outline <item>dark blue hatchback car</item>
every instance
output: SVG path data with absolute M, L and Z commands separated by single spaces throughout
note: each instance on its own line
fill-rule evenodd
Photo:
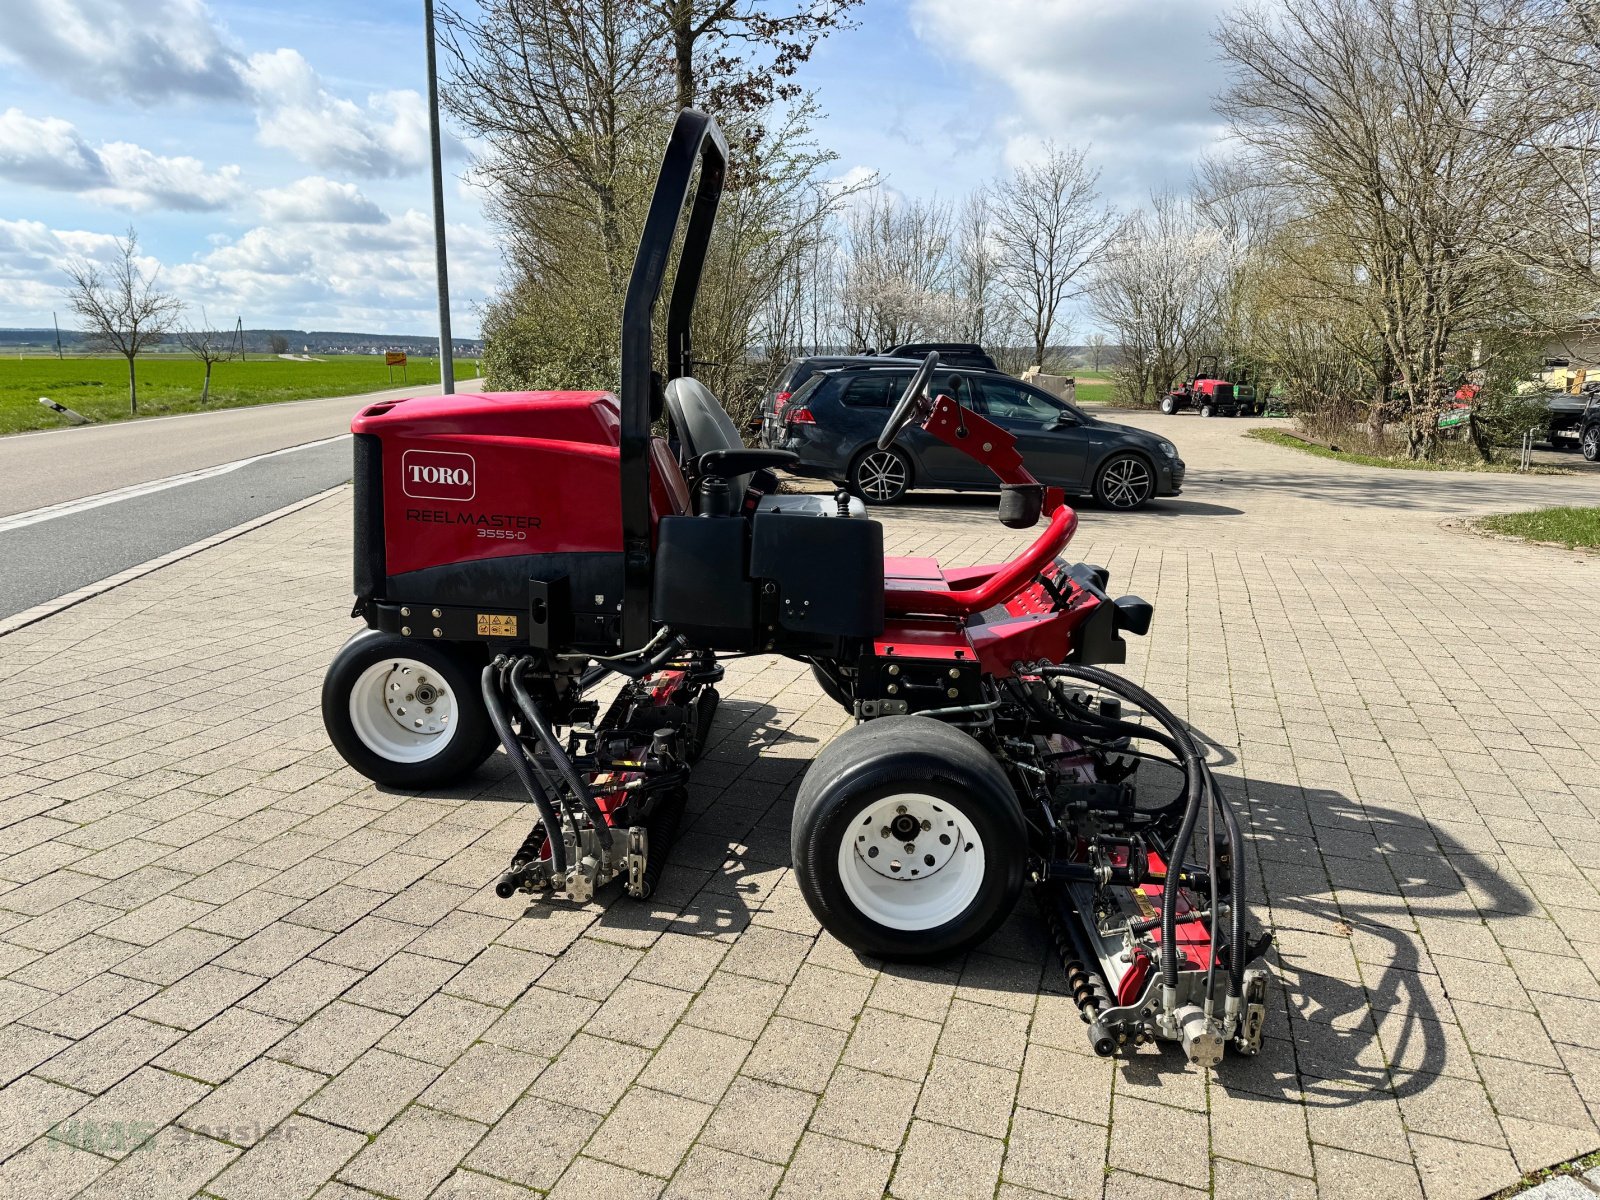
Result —
M 894 504 L 914 488 L 996 490 L 996 478 L 975 461 L 914 426 L 891 449 L 879 450 L 875 443 L 889 413 L 911 381 L 914 364 L 887 364 L 881 360 L 827 367 L 810 376 L 763 429 L 763 444 L 796 452 L 800 459 L 790 470 L 844 484 L 869 504 Z M 1159 496 L 1173 496 L 1180 492 L 1186 469 L 1173 443 L 1144 430 L 1101 420 L 1068 403 L 1001 372 L 975 369 L 937 369 L 929 392 L 948 395 L 1016 435 L 1018 450 L 1038 480 L 1074 495 L 1091 495 L 1110 509 L 1134 509 Z

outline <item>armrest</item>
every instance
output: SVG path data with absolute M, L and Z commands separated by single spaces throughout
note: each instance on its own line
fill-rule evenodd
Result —
M 715 449 L 699 456 L 695 468 L 698 477 L 716 476 L 726 479 L 748 474 L 761 469 L 788 466 L 798 460 L 798 455 L 791 451 L 776 449 L 741 449 Z

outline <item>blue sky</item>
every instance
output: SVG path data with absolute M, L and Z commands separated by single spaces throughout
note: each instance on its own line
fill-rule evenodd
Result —
M 8 0 L 0 34 L 0 326 L 44 326 L 61 303 L 61 262 L 75 255 L 100 256 L 130 221 L 169 285 L 220 325 L 242 314 L 247 325 L 428 333 L 434 324 L 420 0 L 277 0 Z M 1134 204 L 1152 187 L 1183 185 L 1196 153 L 1219 136 L 1205 92 L 1187 81 L 1214 77 L 1207 34 L 1217 12 L 1214 0 L 866 0 L 856 28 L 826 41 L 801 76 L 826 112 L 817 139 L 838 154 L 837 174 L 878 172 L 896 192 L 953 199 L 1031 156 L 1043 139 L 1092 143 L 1108 198 Z M 471 190 L 453 181 L 448 193 L 454 320 L 462 336 L 477 329 L 474 305 L 493 290 L 500 268 L 494 237 Z M 451 171 L 467 165 L 460 149 L 452 146 Z

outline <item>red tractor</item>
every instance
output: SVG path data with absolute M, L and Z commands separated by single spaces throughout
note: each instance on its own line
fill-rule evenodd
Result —
M 1202 417 L 1223 416 L 1253 416 L 1261 414 L 1262 406 L 1256 401 L 1256 390 L 1247 369 L 1228 373 L 1237 376 L 1232 380 L 1223 377 L 1219 369 L 1219 356 L 1205 355 L 1198 358 L 1194 375 L 1187 381 L 1178 385 L 1161 398 L 1160 409 L 1165 414 L 1171 415 L 1189 408 L 1195 408 Z
M 1030 886 L 1046 914 L 1094 1049 L 1103 1055 L 1157 1038 L 1181 1041 L 1193 1062 L 1215 1065 L 1227 1044 L 1251 1054 L 1261 1045 L 1268 975 L 1258 960 L 1270 939 L 1248 929 L 1241 834 L 1193 732 L 1153 697 L 1102 666 L 1125 661 L 1124 634 L 1145 634 L 1152 607 L 1136 597 L 1111 598 L 1104 569 L 1060 558 L 1079 518 L 1029 473 L 1008 431 L 928 388 L 938 357 L 930 352 L 890 414 L 877 444 L 886 448 L 914 425 L 983 463 L 1002 481 L 999 520 L 1012 529 L 1049 524 L 1012 562 L 961 567 L 883 554 L 883 528 L 850 496 L 780 494 L 774 470 L 791 461 L 788 451 L 747 449 L 721 404 L 695 376 L 690 323 L 726 169 L 726 144 L 710 117 L 685 110 L 670 138 L 624 303 L 620 391 L 508 393 L 377 402 L 355 418 L 355 612 L 367 625 L 339 652 L 324 681 L 323 711 L 330 738 L 351 765 L 384 786 L 412 791 L 451 785 L 502 748 L 538 815 L 496 890 L 582 904 L 615 880 L 634 898 L 651 895 L 670 850 L 693 767 L 711 736 L 724 657 L 773 654 L 809 663 L 822 689 L 858 720 L 811 763 L 793 811 L 792 852 L 799 887 L 822 926 L 857 952 L 897 960 L 947 959 L 984 941 Z M 666 315 L 665 379 L 655 373 L 652 319 L 696 165 L 700 167 Z M 1148 797 L 1134 780 L 1165 761 L 1176 787 Z

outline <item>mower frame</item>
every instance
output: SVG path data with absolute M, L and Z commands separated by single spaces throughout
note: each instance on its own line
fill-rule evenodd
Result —
M 745 449 L 724 409 L 695 378 L 691 322 L 728 165 L 724 138 L 709 115 L 685 110 L 669 138 L 623 306 L 620 393 L 534 393 L 376 403 L 356 417 L 356 611 L 369 625 L 339 652 L 323 684 L 323 715 L 332 741 L 351 764 L 381 784 L 417 790 L 457 781 L 502 747 L 537 816 L 495 891 L 587 904 L 612 880 L 638 899 L 654 893 L 686 804 L 691 768 L 711 740 L 722 656 L 770 653 L 809 663 L 822 689 L 856 720 L 811 763 L 796 803 L 790 841 L 798 887 L 823 927 L 857 952 L 885 959 L 928 960 L 963 954 L 993 933 L 1032 884 L 1096 1054 L 1159 1040 L 1181 1041 L 1192 1063 L 1215 1066 L 1228 1043 L 1246 1055 L 1260 1048 L 1268 975 L 1257 962 L 1270 940 L 1248 931 L 1240 830 L 1191 729 L 1146 692 L 1102 667 L 1126 661 L 1125 634 L 1146 634 L 1153 608 L 1137 596 L 1110 597 L 1106 569 L 1061 558 L 1079 523 L 1061 492 L 1034 479 L 1008 430 L 927 387 L 939 358 L 930 352 L 887 421 L 878 443 L 887 447 L 913 424 L 989 468 L 1002 484 L 998 518 L 1013 530 L 1049 524 L 1013 561 L 960 568 L 883 555 L 883 528 L 852 498 L 780 495 L 771 469 L 793 459 L 786 451 Z M 1184 781 L 1176 797 L 1156 806 L 1140 800 L 1134 786 L 1150 740 Z M 665 379 L 654 372 L 653 320 L 686 204 L 688 208 L 665 327 Z M 531 496 L 573 515 L 572 527 L 511 511 Z M 434 476 L 417 502 L 405 463 L 419 453 Z M 568 474 L 598 492 L 592 505 L 566 485 Z M 651 430 L 666 414 L 677 450 Z M 485 516 L 480 482 L 502 507 Z M 607 703 L 595 698 L 606 680 L 620 684 Z

